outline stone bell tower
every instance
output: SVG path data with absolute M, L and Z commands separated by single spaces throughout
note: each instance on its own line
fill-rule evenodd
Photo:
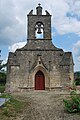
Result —
M 33 11 L 32 9 L 28 15 L 27 14 L 28 18 L 28 27 L 27 25 L 28 29 L 27 33 L 28 39 L 33 40 L 38 38 L 51 40 L 51 16 L 46 9 L 46 15 L 42 15 L 42 6 L 41 8 L 40 3 L 38 7 L 36 7 L 36 15 L 33 15 Z
M 27 41 L 26 45 L 22 48 L 16 50 L 14 53 L 10 52 L 9 55 L 7 65 L 7 71 L 6 90 L 8 92 L 19 91 L 19 92 L 23 91 L 32 90 L 58 90 L 60 91 L 65 89 L 67 87 L 65 86 L 70 86 L 73 84 L 74 72 L 73 66 L 74 66 L 72 55 L 72 53 L 70 52 L 64 52 L 62 49 L 55 47 L 53 43 L 52 44 L 51 31 L 51 16 L 47 10 L 46 9 L 45 14 L 44 16 L 42 12 L 42 8 L 39 3 L 37 8 L 36 6 L 36 14 L 33 14 L 33 10 L 31 10 L 27 16 Z

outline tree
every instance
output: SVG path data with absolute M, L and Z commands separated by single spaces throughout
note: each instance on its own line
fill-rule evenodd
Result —
M 1 64 L 3 60 L 0 60 L 0 71 L 2 69 L 1 66 Z M 1 49 L 0 52 L 1 53 Z M 1 55 L 0 56 L 1 58 Z
M 78 86 L 79 85 L 80 87 L 80 71 L 74 73 L 75 81 L 76 85 Z
M 7 63 L 3 64 L 2 63 L 3 60 L 0 59 L 0 72 L 2 69 L 3 68 L 7 66 Z M 0 52 L 1 53 L 1 49 Z M 0 56 L 1 58 L 1 55 Z
M 6 73 L 2 71 L 2 67 L 3 68 L 7 66 L 7 62 L 6 64 L 2 64 L 3 59 L 2 61 L 0 58 L 0 84 L 5 84 L 6 82 Z M 0 52 L 1 53 L 1 49 Z M 1 58 L 1 55 L 0 56 Z

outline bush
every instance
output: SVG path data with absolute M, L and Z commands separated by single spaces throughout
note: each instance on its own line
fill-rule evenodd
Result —
M 69 112 L 71 113 L 80 112 L 80 95 L 79 95 L 74 91 L 73 90 L 70 94 L 70 98 L 69 96 L 68 98 L 63 100 L 63 101 L 65 105 L 65 109 Z
M 76 78 L 75 83 L 77 86 L 80 85 L 80 78 Z
M 5 84 L 6 82 L 6 73 L 0 72 L 0 84 Z
M 0 84 L 0 93 L 4 93 L 5 89 L 5 85 L 4 84 Z

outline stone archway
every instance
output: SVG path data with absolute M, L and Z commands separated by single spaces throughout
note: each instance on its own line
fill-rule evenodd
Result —
M 42 71 L 40 69 L 35 75 L 35 90 L 45 90 L 45 77 Z

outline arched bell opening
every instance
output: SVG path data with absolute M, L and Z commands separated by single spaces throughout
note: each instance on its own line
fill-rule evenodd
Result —
M 44 26 L 42 22 L 37 22 L 35 26 L 35 38 L 38 39 L 43 39 L 44 37 Z
M 35 90 L 45 90 L 45 77 L 42 71 L 40 69 L 35 75 Z

